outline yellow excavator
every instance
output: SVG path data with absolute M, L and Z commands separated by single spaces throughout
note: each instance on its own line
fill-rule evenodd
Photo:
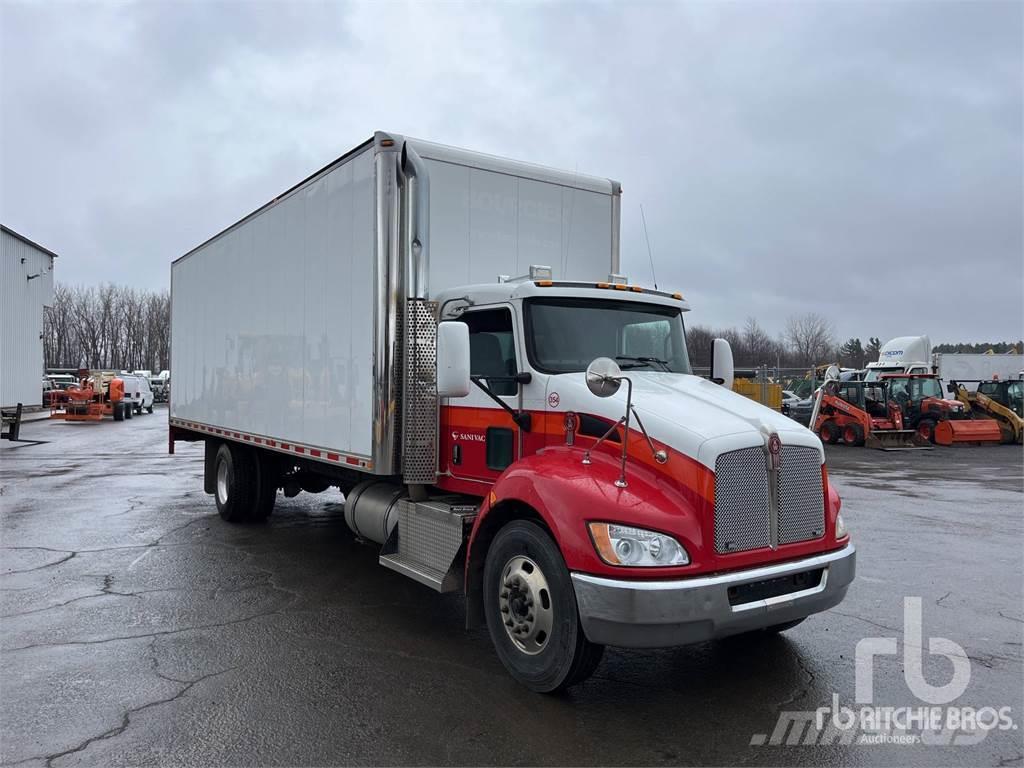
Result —
M 1024 440 L 1024 380 L 1019 378 L 1002 380 L 964 380 L 950 381 L 949 390 L 978 417 L 995 419 L 998 423 L 1004 443 L 1014 443 L 1021 444 Z M 977 384 L 977 389 L 972 391 L 964 384 Z

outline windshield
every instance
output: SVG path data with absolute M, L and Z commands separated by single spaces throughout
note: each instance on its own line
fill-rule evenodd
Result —
M 864 380 L 867 381 L 877 381 L 882 375 L 891 374 L 903 373 L 905 369 L 901 366 L 896 367 L 888 367 L 868 368 Z
M 927 378 L 923 379 L 919 379 L 921 390 L 921 398 L 942 398 L 943 396 L 940 383 L 937 379 L 932 379 Z
M 560 298 L 556 299 L 530 299 L 526 303 L 527 348 L 531 364 L 538 370 L 547 373 L 583 372 L 596 357 L 608 357 L 616 360 L 623 370 L 638 369 L 684 373 L 691 372 L 685 341 L 681 310 L 675 307 L 647 303 L 606 300 Z

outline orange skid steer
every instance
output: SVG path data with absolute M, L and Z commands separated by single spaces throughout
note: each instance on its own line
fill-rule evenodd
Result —
M 844 443 L 853 446 L 863 446 L 883 450 L 916 450 L 930 448 L 927 441 L 920 438 L 916 431 L 905 427 L 902 413 L 898 405 L 888 397 L 888 386 L 883 382 L 845 381 L 827 380 L 819 391 L 815 418 L 812 422 L 812 429 L 828 444 Z

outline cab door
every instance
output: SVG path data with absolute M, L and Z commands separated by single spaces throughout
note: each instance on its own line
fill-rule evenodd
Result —
M 514 379 L 521 369 L 516 334 L 517 323 L 511 305 L 466 310 L 458 319 L 469 326 L 471 376 L 490 391 L 494 399 L 474 383 L 467 397 L 446 399 L 442 405 L 439 465 L 442 471 L 457 479 L 489 485 L 518 457 L 520 430 L 512 417 L 494 398 L 513 410 L 519 409 L 520 384 Z

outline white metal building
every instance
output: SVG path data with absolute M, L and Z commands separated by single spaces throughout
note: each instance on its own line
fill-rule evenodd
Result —
M 52 304 L 54 287 L 53 279 L 54 253 L 5 226 L 0 225 L 0 407 L 14 407 L 18 402 L 26 406 L 41 405 L 44 363 L 43 356 L 43 308 Z

